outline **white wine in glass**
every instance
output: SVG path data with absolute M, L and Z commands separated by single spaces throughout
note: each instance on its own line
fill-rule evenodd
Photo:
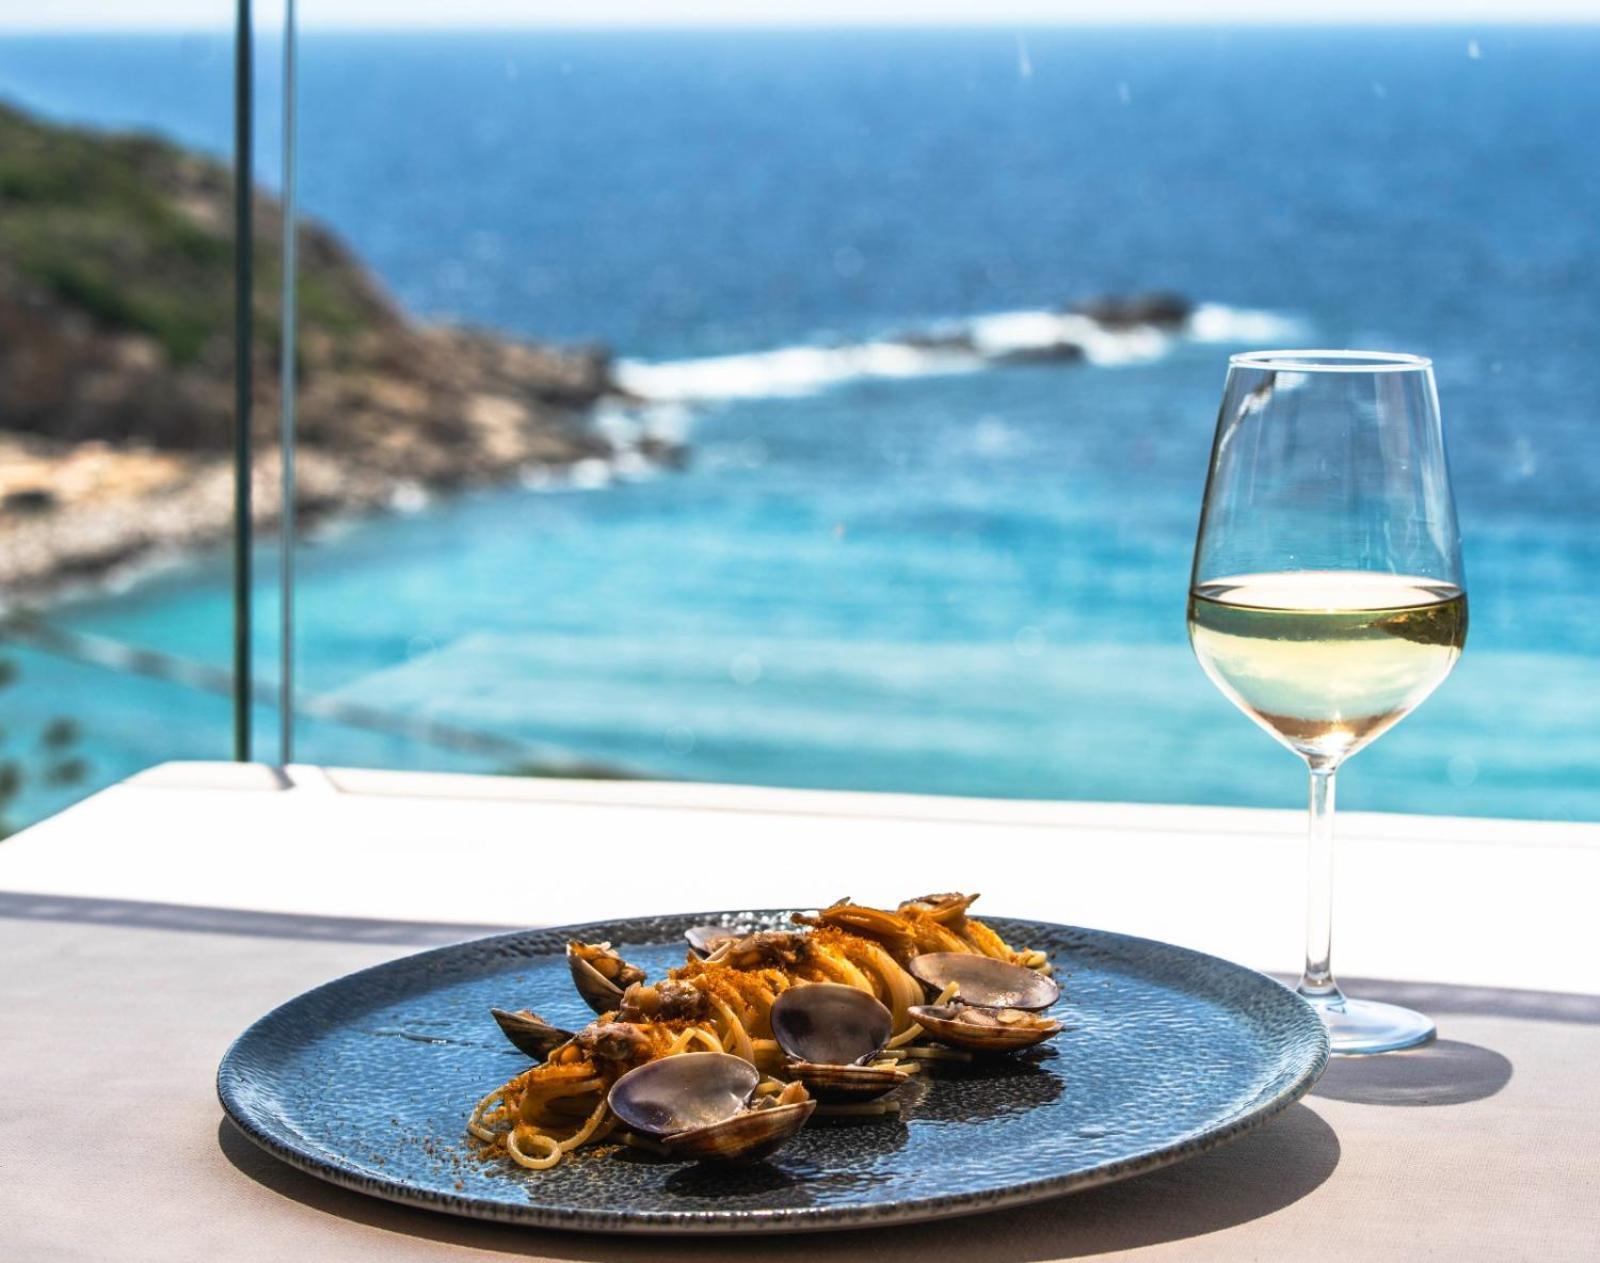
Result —
M 1306 967 L 1298 990 L 1320 1011 L 1337 1053 L 1368 1053 L 1412 1046 L 1433 1036 L 1432 1021 L 1407 1009 L 1346 998 L 1331 970 L 1332 829 L 1335 773 L 1344 760 L 1399 722 L 1443 681 L 1462 652 L 1467 630 L 1467 603 L 1435 389 L 1428 360 L 1413 356 L 1345 351 L 1285 351 L 1233 356 L 1219 420 L 1197 544 L 1188 608 L 1190 639 L 1206 675 L 1250 718 L 1306 761 L 1311 774 L 1311 840 Z
M 1418 705 L 1448 675 L 1464 645 L 1467 622 L 1465 594 L 1456 586 L 1411 576 L 1364 572 L 1302 571 L 1232 576 L 1199 585 L 1190 595 L 1189 624 L 1193 647 L 1208 676 L 1231 701 L 1275 737 L 1307 759 L 1342 759 L 1376 738 Z

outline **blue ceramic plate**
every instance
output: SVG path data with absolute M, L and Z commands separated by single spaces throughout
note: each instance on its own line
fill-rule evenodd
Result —
M 563 1025 L 578 1027 L 591 1016 L 573 990 L 563 954 L 566 939 L 609 940 L 654 977 L 683 959 L 683 929 L 710 921 L 762 926 L 787 922 L 787 912 L 688 915 L 521 932 L 424 952 L 339 979 L 290 1001 L 252 1025 L 225 1054 L 217 1080 L 222 1106 L 243 1132 L 278 1158 L 336 1184 L 411 1205 L 496 1221 L 596 1231 L 703 1233 L 832 1229 L 934 1219 L 1051 1197 L 1141 1173 L 1212 1148 L 1261 1124 L 1306 1093 L 1327 1064 L 1328 1038 L 1311 1008 L 1276 981 L 1220 959 L 1148 940 L 1057 925 L 984 918 L 1012 942 L 1049 950 L 1065 992 L 1056 1010 L 1066 1030 L 1044 1048 L 986 1065 L 931 1067 L 905 1088 L 899 1118 L 815 1120 L 770 1161 L 741 1169 L 679 1164 L 613 1145 L 583 1152 L 550 1172 L 531 1172 L 477 1155 L 463 1125 L 475 1100 L 529 1064 L 502 1037 L 487 1010 L 528 1007 Z

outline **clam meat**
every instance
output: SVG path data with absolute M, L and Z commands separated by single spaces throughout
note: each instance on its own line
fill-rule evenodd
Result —
M 667 980 L 654 984 L 635 983 L 626 988 L 618 1006 L 617 1016 L 620 1021 L 634 1023 L 656 1021 L 700 1021 L 711 1015 L 711 1005 L 707 994 L 687 982 Z
M 1036 1012 L 1013 1007 L 989 1007 L 961 1004 L 949 1004 L 940 1006 L 912 1006 L 908 1012 L 931 1038 L 946 1045 L 977 1053 L 1007 1053 L 1033 1046 L 1059 1033 L 1062 1028 L 1058 1020 Z
M 726 926 L 708 925 L 698 925 L 685 930 L 684 936 L 692 950 L 700 957 L 709 957 L 724 943 L 735 942 L 745 937 L 750 932 Z

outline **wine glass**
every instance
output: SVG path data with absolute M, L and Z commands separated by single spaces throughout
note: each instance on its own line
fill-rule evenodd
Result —
M 1335 1053 L 1375 1053 L 1421 1044 L 1435 1034 L 1431 1019 L 1399 1006 L 1345 998 L 1330 969 L 1334 777 L 1343 761 L 1401 720 L 1442 682 L 1461 654 L 1467 628 L 1467 608 L 1454 507 L 1430 360 L 1400 353 L 1315 350 L 1257 352 L 1232 356 L 1216 430 L 1196 546 L 1188 610 L 1191 644 L 1208 677 L 1246 715 L 1306 761 L 1311 773 L 1307 952 L 1299 991 L 1322 1015 Z

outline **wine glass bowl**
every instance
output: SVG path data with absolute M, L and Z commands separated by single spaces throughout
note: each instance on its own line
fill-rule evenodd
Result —
M 1335 1053 L 1379 1052 L 1420 1043 L 1433 1036 L 1432 1022 L 1409 1010 L 1346 998 L 1331 971 L 1332 828 L 1335 773 L 1345 760 L 1404 718 L 1447 677 L 1465 645 L 1467 605 L 1457 526 L 1431 363 L 1420 357 L 1382 351 L 1261 351 L 1232 357 L 1217 426 L 1197 540 L 1188 607 L 1190 641 L 1207 676 L 1251 719 L 1307 762 L 1311 778 L 1310 870 L 1306 967 L 1299 988 L 1325 1018 Z
M 1230 700 L 1277 739 L 1313 764 L 1333 767 L 1389 729 L 1419 704 L 1450 672 L 1465 640 L 1466 595 L 1454 586 L 1407 576 L 1354 571 L 1312 571 L 1232 576 L 1193 586 L 1189 616 L 1192 645 L 1207 675 Z

